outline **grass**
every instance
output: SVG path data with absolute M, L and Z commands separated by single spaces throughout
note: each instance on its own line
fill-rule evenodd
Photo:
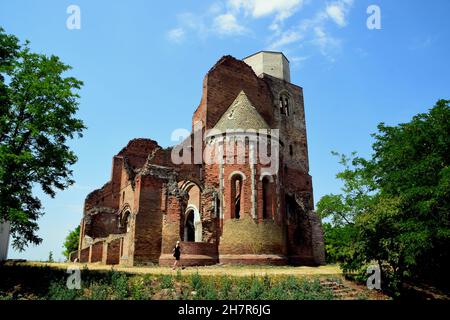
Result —
M 201 274 L 206 269 L 180 271 L 167 274 L 162 273 L 134 274 L 122 272 L 112 269 L 93 270 L 90 265 L 81 271 L 81 289 L 68 289 L 66 285 L 67 274 L 65 269 L 42 264 L 20 264 L 18 265 L 6 265 L 0 266 L 0 299 L 7 300 L 32 299 L 67 300 L 124 300 L 129 299 L 138 300 L 161 299 L 209 300 L 222 299 L 251 300 L 285 300 L 302 299 L 313 300 L 334 299 L 333 291 L 321 285 L 318 277 L 303 277 L 292 275 L 285 275 L 284 273 L 244 276 L 244 268 L 239 267 L 227 268 L 207 268 L 208 274 Z M 211 270 L 224 270 L 231 271 L 241 270 L 240 275 L 220 274 L 211 274 Z M 279 267 L 273 269 L 265 267 L 263 270 L 287 271 Z M 165 268 L 154 268 L 159 271 Z
M 284 266 L 228 265 L 212 265 L 214 266 L 196 267 L 189 267 L 182 271 L 182 275 L 188 275 L 196 273 L 203 276 L 218 276 L 222 275 L 243 276 L 247 277 L 254 275 L 260 276 L 269 275 L 282 275 L 305 276 L 341 276 L 342 272 L 338 265 L 328 265 L 316 267 L 308 267 L 304 266 L 300 267 Z M 175 272 L 169 267 L 152 266 L 138 267 L 124 267 L 114 266 L 114 270 L 134 274 L 174 275 Z M 27 262 L 27 263 L 17 265 L 36 266 L 49 266 L 66 270 L 70 266 L 74 264 L 59 263 Z M 94 271 L 107 271 L 111 270 L 111 266 L 96 264 L 83 265 L 78 264 L 76 266 L 88 269 Z

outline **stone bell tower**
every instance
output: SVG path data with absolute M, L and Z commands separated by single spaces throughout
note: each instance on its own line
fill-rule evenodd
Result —
M 261 51 L 247 57 L 242 60 L 251 66 L 257 76 L 261 77 L 262 74 L 266 74 L 291 83 L 290 74 L 289 60 L 281 52 Z

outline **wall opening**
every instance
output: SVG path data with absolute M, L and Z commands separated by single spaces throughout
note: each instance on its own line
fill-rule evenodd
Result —
M 129 210 L 126 210 L 119 218 L 119 232 L 124 233 L 129 232 L 130 230 L 130 228 L 131 214 Z
M 232 207 L 231 218 L 236 219 L 240 219 L 241 215 L 241 211 L 242 207 L 241 203 L 242 197 L 242 188 L 243 180 L 241 175 L 237 174 L 238 175 L 233 176 L 231 180 L 231 198 L 232 202 L 231 207 Z
M 218 193 L 214 193 L 213 204 L 214 202 L 214 217 L 216 218 L 220 216 L 220 212 L 221 208 L 220 198 Z
M 184 241 L 189 242 L 194 242 L 195 240 L 195 234 L 194 215 L 194 211 L 195 210 L 191 209 L 187 212 L 186 217 L 184 231 Z
M 298 206 L 296 202 L 294 197 L 290 195 L 286 195 L 285 198 L 285 205 L 286 215 L 288 223 L 296 223 L 297 221 L 297 212 Z
M 289 98 L 287 94 L 283 93 L 280 95 L 279 102 L 279 106 L 280 112 L 281 114 L 289 116 L 290 112 Z
M 273 195 L 271 191 L 271 183 L 268 177 L 264 177 L 262 181 L 262 190 L 263 202 L 262 215 L 263 219 L 267 219 L 272 217 L 272 197 Z

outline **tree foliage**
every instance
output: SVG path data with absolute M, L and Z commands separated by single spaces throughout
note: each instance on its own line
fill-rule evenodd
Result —
M 78 227 L 71 231 L 66 238 L 63 246 L 65 250 L 63 251 L 63 255 L 67 258 L 69 258 L 70 253 L 75 251 L 78 250 L 79 241 L 80 235 L 80 226 L 78 226 Z
M 14 247 L 22 251 L 29 243 L 38 244 L 43 240 L 35 233 L 38 229 L 37 220 L 43 213 L 41 201 L 31 193 L 33 187 L 39 185 L 46 194 L 54 198 L 56 190 L 63 190 L 73 183 L 70 167 L 78 159 L 66 142 L 76 136 L 81 137 L 85 127 L 82 121 L 74 117 L 78 107 L 78 90 L 82 87 L 82 82 L 73 77 L 63 77 L 63 74 L 72 68 L 65 64 L 56 56 L 48 56 L 31 52 L 28 41 L 23 46 L 15 36 L 5 34 L 4 30 L 0 28 L 0 220 L 10 221 Z
M 429 112 L 415 116 L 410 122 L 396 126 L 387 126 L 382 123 L 378 126 L 378 133 L 374 134 L 373 155 L 369 161 L 354 155 L 350 158 L 341 155 L 341 162 L 344 166 L 344 170 L 336 176 L 344 182 L 343 193 L 338 195 L 326 195 L 318 202 L 318 211 L 323 218 L 327 218 L 332 221 L 325 230 L 328 254 L 338 252 L 337 260 L 343 262 L 342 266 L 346 272 L 355 271 L 375 260 L 381 268 L 383 277 L 389 288 L 398 293 L 404 280 L 419 279 L 436 283 L 442 286 L 448 286 L 448 277 L 445 271 L 449 269 L 450 225 L 450 108 L 448 100 L 440 100 Z

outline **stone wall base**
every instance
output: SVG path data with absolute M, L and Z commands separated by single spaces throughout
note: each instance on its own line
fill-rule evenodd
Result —
M 206 255 L 187 254 L 181 255 L 180 264 L 183 266 L 200 266 L 213 265 L 218 263 L 217 257 L 208 256 Z M 175 263 L 175 259 L 172 254 L 162 254 L 159 259 L 159 266 L 171 266 Z
M 227 254 L 225 255 L 219 255 L 219 263 L 224 264 L 233 264 L 256 265 L 288 265 L 288 259 L 284 256 L 280 255 L 262 254 L 251 254 L 235 255 Z
M 288 256 L 288 261 L 290 265 L 297 266 L 317 266 L 321 264 L 319 263 L 317 263 L 314 258 L 313 256 Z

